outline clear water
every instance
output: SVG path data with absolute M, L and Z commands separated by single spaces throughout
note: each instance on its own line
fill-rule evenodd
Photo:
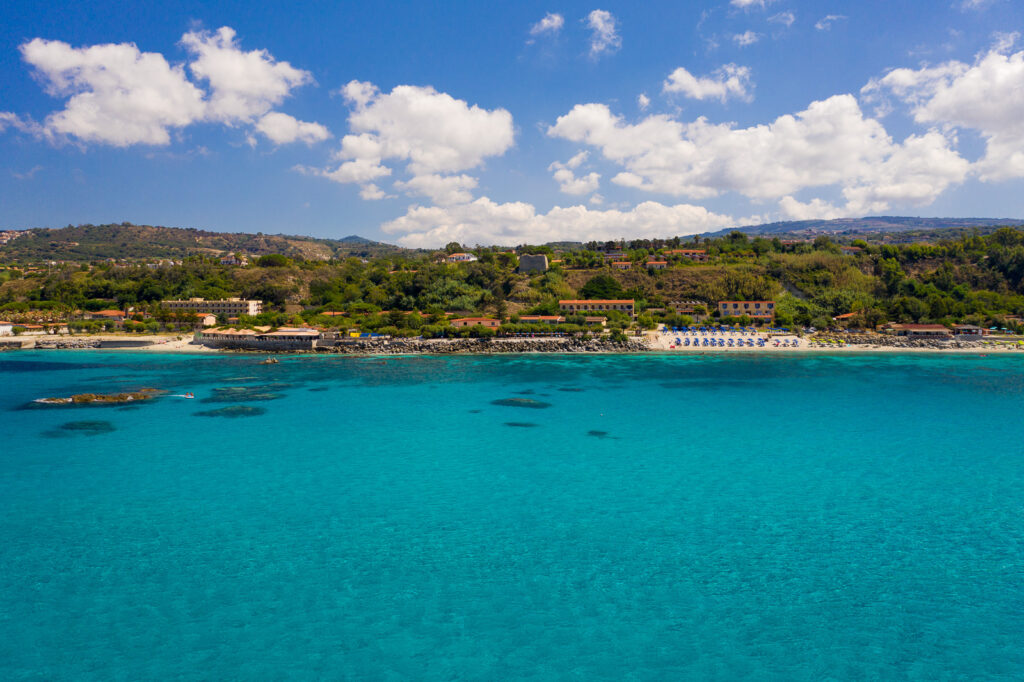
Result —
M 797 357 L 562 356 L 415 358 L 285 358 L 269 367 L 248 356 L 211 357 L 44 351 L 0 355 L 0 679 L 345 679 L 350 680 L 1023 679 L 1024 670 L 1024 360 L 1012 357 L 889 356 Z M 169 397 L 132 407 L 23 409 L 35 397 L 145 387 L 195 392 L 196 401 Z M 280 397 L 243 403 L 266 411 L 237 419 L 194 415 L 233 403 L 202 403 L 218 389 L 240 385 Z M 510 398 L 547 402 L 543 409 L 492 404 Z M 76 430 L 61 427 L 75 421 L 109 422 Z

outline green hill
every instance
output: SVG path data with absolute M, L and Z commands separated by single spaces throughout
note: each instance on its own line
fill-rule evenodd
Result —
M 109 259 L 142 259 L 159 258 L 178 259 L 191 255 L 220 255 L 226 253 L 242 253 L 256 256 L 277 253 L 291 257 L 319 260 L 352 256 L 373 257 L 405 250 L 398 247 L 353 236 L 338 240 L 321 239 L 299 236 L 215 232 L 195 229 L 123 224 L 69 226 L 58 229 L 37 228 L 28 230 L 22 235 L 0 247 L 0 259 L 7 261 L 36 261 L 41 260 L 86 261 Z

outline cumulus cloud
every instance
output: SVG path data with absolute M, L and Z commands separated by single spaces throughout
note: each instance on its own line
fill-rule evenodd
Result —
M 637 103 L 638 107 L 642 110 L 646 110 L 649 106 L 651 102 L 650 98 L 644 93 L 641 93 L 637 98 Z
M 718 68 L 710 77 L 696 77 L 681 66 L 671 73 L 663 85 L 663 92 L 682 94 L 690 98 L 699 100 L 718 99 L 724 103 L 730 96 L 748 101 L 752 99 L 751 91 L 750 68 L 730 63 Z
M 557 34 L 562 28 L 564 24 L 564 18 L 561 14 L 555 13 L 547 13 L 544 18 L 532 26 L 529 32 L 531 36 L 537 36 L 545 34 Z
M 702 118 L 686 124 L 664 115 L 652 115 L 635 124 L 628 124 L 602 104 L 579 104 L 549 128 L 548 135 L 598 147 L 605 158 L 624 168 L 611 180 L 618 185 L 645 191 L 697 198 L 709 197 L 732 191 L 756 200 L 779 199 L 807 188 L 841 187 L 852 213 L 862 209 L 883 210 L 887 205 L 927 204 L 950 185 L 964 180 L 969 164 L 950 148 L 948 137 L 934 131 L 920 137 L 911 136 L 901 144 L 895 143 L 878 121 L 865 117 L 853 95 L 839 95 L 811 104 L 805 111 L 779 117 L 770 124 L 737 129 L 727 124 L 713 124 Z
M 733 35 L 732 39 L 738 46 L 743 47 L 751 45 L 757 42 L 760 38 L 760 34 L 749 30 L 742 33 Z
M 239 123 L 254 124 L 254 129 L 278 144 L 294 141 L 310 143 L 328 138 L 329 133 L 321 124 L 304 122 L 269 110 L 289 95 L 292 88 L 312 81 L 309 73 L 275 60 L 265 50 L 241 51 L 236 44 L 234 30 L 224 26 L 215 33 L 191 32 L 184 35 L 181 42 L 194 57 L 189 67 L 196 79 L 209 82 L 209 94 L 188 79 L 183 65 L 172 65 L 159 53 L 141 52 L 133 43 L 109 44 L 75 48 L 63 42 L 37 38 L 23 44 L 19 49 L 50 96 L 68 99 L 64 109 L 49 115 L 41 124 L 8 112 L 0 113 L 0 130 L 9 127 L 53 141 L 72 140 L 124 147 L 137 144 L 169 145 L 172 132 L 206 119 L 233 125 Z
M 587 160 L 589 153 L 585 150 L 576 154 L 565 163 L 555 162 L 549 165 L 548 170 L 553 172 L 553 177 L 559 184 L 561 192 L 572 195 L 581 195 L 595 192 L 599 186 L 600 174 L 592 172 L 577 178 L 574 170 L 578 168 Z
M 978 132 L 986 143 L 985 155 L 974 164 L 974 170 L 982 180 L 993 181 L 1024 176 L 1024 119 L 1020 116 L 1024 108 L 1024 52 L 1004 54 L 1007 43 L 1003 41 L 995 49 L 980 57 L 972 64 L 955 61 L 919 69 L 894 69 L 881 78 L 870 81 L 861 91 L 869 101 L 890 94 L 909 105 L 915 122 L 927 125 L 937 125 L 947 129 L 970 129 Z
M 505 109 L 487 110 L 426 86 L 399 85 L 389 93 L 383 93 L 372 83 L 352 81 L 340 90 L 352 110 L 348 119 L 350 134 L 344 136 L 336 158 L 343 163 L 333 170 L 325 169 L 317 173 L 340 183 L 369 183 L 391 174 L 392 168 L 384 162 L 402 162 L 412 179 L 395 184 L 401 190 L 434 198 L 440 202 L 468 201 L 477 180 L 468 176 L 452 176 L 446 175 L 479 167 L 488 157 L 501 155 L 514 144 L 513 118 Z
M 265 50 L 242 51 L 237 44 L 235 30 L 225 26 L 214 32 L 189 32 L 184 35 L 181 42 L 194 57 L 189 67 L 194 76 L 209 83 L 211 90 L 207 114 L 209 118 L 227 123 L 250 122 L 266 113 L 289 96 L 291 90 L 314 80 L 309 72 L 293 67 L 287 62 L 278 62 Z
M 257 130 L 277 145 L 287 144 L 299 141 L 310 144 L 328 139 L 331 135 L 327 128 L 317 123 L 301 121 L 289 115 L 278 112 L 270 112 L 261 117 L 255 126 Z
M 755 6 L 764 7 L 773 2 L 775 0 L 731 0 L 730 4 L 735 7 L 742 8 L 747 8 Z
M 613 53 L 621 47 L 621 38 L 618 33 L 617 21 L 611 13 L 605 10 L 596 9 L 589 13 L 586 22 L 591 31 L 590 46 L 590 56 L 595 59 L 606 53 Z
M 97 142 L 123 147 L 135 144 L 166 145 L 171 141 L 170 131 L 187 126 L 205 115 L 205 104 L 202 91 L 188 81 L 181 66 L 171 66 L 161 54 L 140 52 L 134 44 L 109 44 L 74 49 L 67 43 L 37 38 L 22 45 L 20 50 L 25 61 L 31 65 L 50 96 L 68 98 L 65 108 L 48 116 L 42 124 L 34 127 L 11 114 L 6 123 L 14 127 L 53 138 L 72 137 L 85 142 Z
M 405 215 L 382 225 L 384 233 L 400 235 L 397 242 L 406 247 L 433 248 L 452 241 L 506 245 L 566 240 L 600 240 L 693 234 L 738 224 L 730 216 L 715 214 L 700 206 L 685 204 L 669 206 L 654 202 L 644 202 L 630 210 L 593 210 L 581 205 L 568 207 L 555 207 L 545 214 L 538 214 L 534 206 L 525 202 L 496 203 L 485 196 L 472 202 L 445 207 L 410 207 Z
M 453 204 L 470 202 L 472 198 L 472 190 L 476 188 L 478 183 L 477 179 L 471 176 L 463 174 L 455 176 L 443 176 L 434 174 L 416 176 L 407 181 L 399 181 L 395 183 L 395 187 L 410 194 L 428 197 L 435 204 L 444 206 Z
M 830 14 L 817 21 L 814 28 L 818 30 L 829 30 L 833 23 L 847 19 L 847 16 L 841 15 Z
M 787 10 L 774 15 L 768 18 L 768 22 L 782 24 L 788 28 L 795 22 L 796 18 L 793 12 Z
M 779 202 L 779 208 L 784 219 L 789 220 L 829 220 L 837 218 L 846 217 L 847 213 L 826 201 L 816 198 L 808 202 L 801 202 L 790 196 L 785 196 Z

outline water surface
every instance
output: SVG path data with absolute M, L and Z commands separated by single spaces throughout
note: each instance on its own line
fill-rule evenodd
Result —
M 387 358 L 283 358 L 278 365 L 259 365 L 259 357 L 27 351 L 0 355 L 0 679 L 449 679 L 613 680 L 714 679 L 1024 679 L 1024 433 L 1024 362 L 1014 357 L 940 356 L 486 356 Z M 197 395 L 123 407 L 28 408 L 33 398 L 147 387 Z

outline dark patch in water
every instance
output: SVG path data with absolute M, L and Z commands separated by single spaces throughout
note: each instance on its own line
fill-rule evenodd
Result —
M 140 406 L 136 405 L 128 405 L 130 406 L 126 406 L 118 408 L 117 407 L 117 411 L 132 411 L 140 409 Z
M 601 439 L 610 439 L 617 440 L 618 438 L 609 435 L 609 432 L 600 430 L 591 430 L 586 434 L 590 437 L 593 437 Z
M 284 397 L 282 394 L 276 393 L 270 391 L 271 385 L 266 386 L 230 387 L 217 388 L 213 389 L 211 396 L 202 399 L 201 402 L 206 403 L 213 403 L 263 401 L 278 399 Z
M 330 389 L 327 387 L 312 387 L 314 388 L 309 388 L 308 391 L 313 392 L 320 392 L 327 391 Z
M 244 417 L 259 416 L 265 414 L 266 410 L 264 408 L 240 405 L 236 405 L 213 410 L 197 412 L 192 416 L 237 418 Z
M 563 392 L 568 392 L 577 393 L 585 391 L 581 388 L 569 387 L 557 388 L 557 390 Z
M 89 369 L 102 368 L 107 367 L 107 365 L 94 363 L 69 363 L 41 361 L 5 360 L 0 362 L 0 372 L 10 373 L 17 372 L 30 372 Z
M 108 421 L 90 420 L 84 421 L 76 421 L 65 423 L 59 428 L 65 432 L 78 433 L 91 436 L 112 432 L 116 430 L 114 426 Z
M 482 412 L 482 410 L 478 409 L 474 409 L 467 411 L 472 414 L 478 414 Z
M 533 389 L 527 389 L 525 390 L 514 392 L 518 395 L 532 395 L 535 393 Z
M 504 425 L 510 427 L 528 428 L 532 428 L 540 426 L 539 424 L 528 422 L 505 422 Z
M 500 406 L 519 407 L 524 408 L 541 409 L 553 407 L 550 403 L 526 398 L 511 398 L 495 400 L 490 404 Z

